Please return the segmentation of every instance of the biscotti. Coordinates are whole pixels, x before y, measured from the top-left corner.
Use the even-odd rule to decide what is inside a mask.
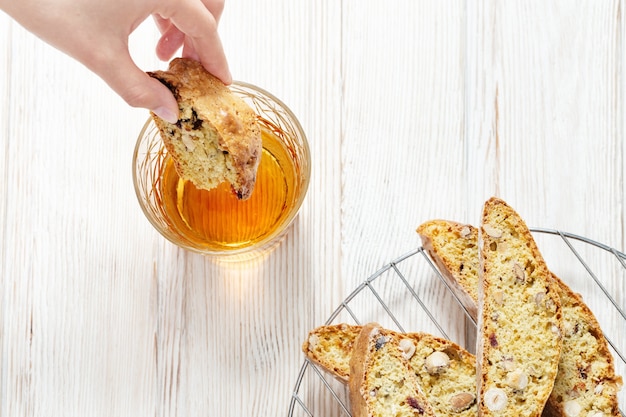
[[[349,362],[351,357],[354,344],[361,330],[362,326],[343,324],[322,326],[310,331],[307,338],[303,344],[302,349],[307,358],[321,367],[343,383],[347,383],[350,375],[350,369]]]
[[[476,400],[476,364],[474,356],[453,342],[424,333],[409,333],[403,334],[390,332],[399,338],[399,344],[409,362],[409,366],[416,375],[423,393],[437,415],[452,415],[462,417],[477,416]],[[342,324],[317,327],[310,332],[302,348],[308,358],[341,381],[347,383],[350,377],[349,364],[355,341],[361,330],[361,326]]]
[[[552,276],[559,288],[559,296],[561,301],[563,341],[561,354],[555,383],[543,413],[547,417],[554,417],[566,415],[593,416],[620,416],[617,395],[623,380],[615,374],[613,358],[595,316],[584,302],[581,296],[575,293],[561,280],[553,274]],[[457,284],[450,286],[455,290],[462,288],[461,296],[471,298],[467,311],[476,311],[478,282],[478,260],[477,229],[470,225],[465,225],[452,221],[434,220],[423,223],[417,230],[425,248],[444,276]]]
[[[400,339],[397,334],[389,332],[375,324],[368,324],[363,327],[355,343],[350,361],[349,396],[353,417],[397,417],[436,416],[419,385],[417,377],[410,367],[400,344]]]
[[[431,220],[420,225],[417,231],[421,238],[424,249],[426,250],[453,292],[471,316],[476,320],[477,312],[478,288],[478,229],[472,226],[444,220]]]
[[[606,340],[595,317],[582,298],[558,279],[563,317],[563,349],[554,388],[544,411],[544,417],[556,417],[560,416],[579,417],[621,417],[618,402],[618,393],[622,384],[622,378],[615,374],[614,361]]]
[[[230,183],[234,192],[239,199],[246,200],[253,192],[258,167],[262,153],[262,143],[261,132],[256,113],[241,99],[236,96],[218,79],[206,71],[200,63],[192,59],[177,58],[172,60],[167,71],[156,71],[147,73],[169,88],[178,102],[180,114],[177,122],[172,124],[151,113],[154,122],[158,128],[166,149],[173,159],[177,172],[181,178],[192,182],[197,188],[209,190],[224,182]]]
[[[554,385],[558,368],[562,342],[560,301],[558,290],[529,230],[520,216],[502,200],[492,197],[484,205],[479,238],[479,263],[477,360],[479,415],[486,416],[517,417],[522,416],[533,417],[540,416]]]

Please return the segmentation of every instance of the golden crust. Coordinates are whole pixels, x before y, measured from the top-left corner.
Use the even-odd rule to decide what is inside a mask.
[[[256,179],[256,174],[262,151],[261,133],[256,113],[242,100],[236,96],[218,79],[207,72],[199,62],[190,59],[179,58],[172,60],[167,71],[156,71],[147,73],[161,82],[171,90],[179,104],[180,118],[176,124],[171,124],[152,114],[154,120],[182,178],[192,181],[197,188],[210,189],[225,181],[230,182],[239,199],[246,199],[251,195]]]

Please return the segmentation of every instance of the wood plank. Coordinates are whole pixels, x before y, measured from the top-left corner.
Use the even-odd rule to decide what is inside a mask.
[[[6,189],[11,198],[6,214],[5,242],[9,242],[3,267],[5,288],[11,288],[4,298],[6,344],[3,359],[6,378],[5,391],[8,401],[2,403],[6,415],[35,414],[43,409],[52,414],[79,414],[106,415],[133,412],[139,416],[153,411],[154,384],[142,374],[152,372],[154,329],[150,324],[150,292],[153,282],[142,278],[152,273],[151,245],[143,245],[152,232],[138,210],[132,188],[130,166],[133,143],[147,113],[132,111],[96,77],[80,65],[15,25],[12,32],[14,53],[10,61],[12,96],[8,117],[10,121],[8,135]],[[123,388],[132,380],[133,389]]]
[[[2,154],[0,157],[0,195],[6,196],[7,181],[6,181],[8,165],[7,152],[9,138],[8,131],[9,122],[8,113],[11,101],[10,86],[9,82],[10,78],[11,36],[11,22],[7,15],[0,11],[0,37],[3,41],[0,42],[0,64],[2,67],[0,79],[0,127],[0,149],[2,149]],[[6,197],[0,200],[0,299],[4,300],[5,288],[5,280],[1,277],[5,277],[6,251],[6,213],[9,201]],[[4,357],[5,345],[5,325],[4,323],[5,311],[4,303],[0,308],[0,375],[0,393],[3,393],[6,385],[4,374],[1,370],[6,368],[5,355]],[[3,408],[4,407],[0,406],[0,416],[4,415]]]
[[[466,193],[463,178],[467,169],[467,152],[465,96],[465,11],[453,2],[423,2],[399,1],[373,10],[350,2],[345,4],[343,30],[345,95],[343,108],[345,137],[342,149],[342,159],[344,180],[342,208],[344,261],[342,265],[342,278],[354,288],[385,264],[418,247],[420,242],[415,230],[420,223],[431,218],[464,218],[472,199]],[[434,308],[443,301],[444,292],[426,293],[431,290],[426,285],[415,289],[420,296],[431,300]],[[414,320],[406,330],[427,329],[429,319],[424,315]],[[462,322],[454,317],[448,324],[460,332]],[[394,294],[394,289],[381,285],[380,292]],[[370,302],[366,297],[361,308],[366,309]]]

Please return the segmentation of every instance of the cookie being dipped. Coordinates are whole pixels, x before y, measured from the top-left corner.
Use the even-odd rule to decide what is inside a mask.
[[[253,192],[262,151],[261,131],[255,111],[218,79],[205,70],[200,62],[185,58],[175,58],[169,65],[168,70],[147,73],[168,87],[175,97],[179,107],[179,120],[173,124],[166,121],[151,113],[154,122],[158,128],[166,149],[173,159],[177,172],[182,179],[190,181],[199,189],[211,190],[224,182],[229,182],[238,199],[247,200]]]

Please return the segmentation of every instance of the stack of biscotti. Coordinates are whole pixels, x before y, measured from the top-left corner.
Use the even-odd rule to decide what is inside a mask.
[[[502,200],[492,198],[485,203],[480,229],[458,223],[443,221],[428,222],[417,228],[426,249],[446,280],[470,313],[477,319],[478,339],[476,358],[452,342],[421,333],[399,334],[372,324],[363,327],[346,325],[323,326],[312,331],[302,347],[309,359],[349,385],[352,409],[355,416],[428,415],[431,411],[437,415],[525,417],[551,416],[584,417],[620,417],[617,396],[622,379],[615,375],[612,357],[596,320],[581,298],[550,272],[530,232],[521,217]]]
[[[424,333],[400,333],[384,330],[384,335],[392,335],[399,341],[398,345],[411,370],[415,374],[422,392],[436,415],[453,415],[461,417],[477,416],[476,399],[476,364],[474,356],[453,342]],[[351,378],[350,363],[354,351],[362,351],[357,358],[363,358],[363,347],[355,346],[359,334],[371,332],[371,325],[366,328],[354,325],[340,324],[319,327],[311,331],[302,347],[303,351],[309,359],[341,381],[347,384]],[[360,359],[355,359],[353,364]]]
[[[576,294],[556,276],[552,273],[552,279],[556,284],[560,300],[563,320],[561,329],[562,337],[562,351],[559,359],[558,370],[552,391],[543,412],[543,416],[592,416],[597,417],[620,416],[617,397],[621,384],[621,378],[615,375],[613,359],[599,325],[593,314],[583,301],[580,295]],[[478,229],[472,226],[444,220],[434,220],[422,224],[417,230],[422,239],[424,247],[465,306],[476,317],[477,312],[479,280],[479,266]]]

